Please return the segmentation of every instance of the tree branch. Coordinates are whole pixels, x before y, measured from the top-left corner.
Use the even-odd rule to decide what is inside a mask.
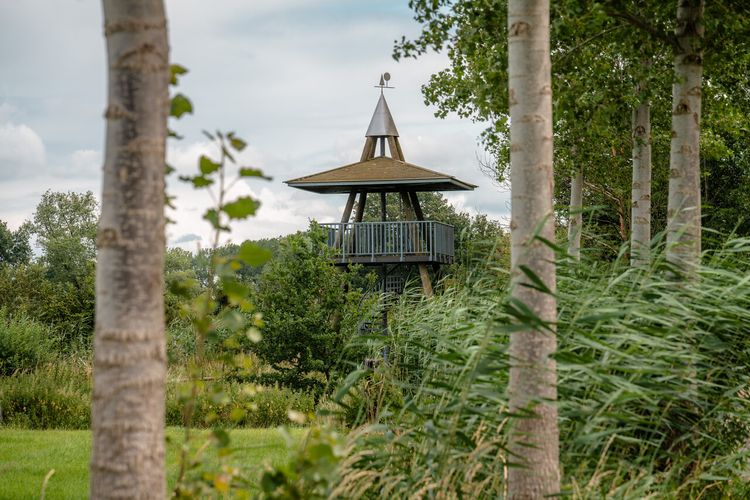
[[[673,34],[661,30],[642,17],[636,15],[625,10],[617,9],[610,7],[605,7],[605,13],[611,17],[623,20],[638,29],[649,34],[656,39],[664,42],[668,45],[676,49],[680,48],[676,38]]]

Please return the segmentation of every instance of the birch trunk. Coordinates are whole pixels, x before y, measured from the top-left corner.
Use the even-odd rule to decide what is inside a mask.
[[[652,174],[651,157],[651,137],[650,106],[647,102],[643,102],[633,111],[632,124],[633,149],[632,154],[633,170],[632,174],[631,237],[631,266],[635,267],[647,265],[650,261],[651,219],[651,178]]]
[[[701,242],[700,151],[699,146],[700,133],[702,77],[702,44],[704,33],[703,20],[704,0],[678,0],[677,21],[675,32],[678,47],[674,59],[675,82],[673,86],[672,130],[670,156],[670,169],[667,235],[667,260],[690,274],[700,262]]]
[[[168,89],[169,73],[167,29],[162,0],[103,0],[109,71],[106,144],[102,198],[102,212],[97,239],[96,320],[94,343],[94,382],[92,408],[93,447],[91,465],[91,498],[164,498],[166,494],[164,461],[165,449],[164,433],[166,357],[164,330],[163,273],[165,244],[164,223],[164,191],[165,145],[169,102]]]
[[[510,411],[522,414],[530,412],[531,418],[512,419],[509,436],[510,460],[519,466],[508,469],[508,497],[515,499],[542,498],[559,492],[560,485],[557,412],[556,365],[551,356],[557,347],[554,326],[556,319],[556,302],[553,294],[556,288],[554,252],[535,235],[554,241],[554,223],[553,210],[551,69],[549,46],[549,0],[510,0],[508,7],[509,43],[509,90],[511,154],[511,237],[512,297],[523,303],[543,321],[550,325],[550,329],[528,330],[511,334],[509,349],[511,364],[508,392]],[[553,293],[540,292],[536,286],[525,286],[530,281],[519,269],[524,265],[539,278]]]
[[[582,169],[578,169],[575,174],[571,179],[571,188],[569,214],[568,237],[568,254],[578,262],[580,258],[582,221],[582,198],[583,176]]]

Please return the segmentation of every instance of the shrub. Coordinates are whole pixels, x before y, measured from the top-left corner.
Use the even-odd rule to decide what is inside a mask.
[[[54,358],[57,347],[57,340],[49,328],[29,318],[25,314],[9,315],[6,309],[0,309],[0,375],[10,375],[17,371],[27,371],[50,361]]]
[[[168,326],[166,333],[167,341],[167,352],[169,363],[183,363],[194,355],[195,351],[195,332],[193,327],[186,321],[175,320],[171,322]]]
[[[377,297],[366,297],[360,290],[350,287],[358,274],[352,270],[342,272],[331,264],[332,252],[326,242],[327,235],[314,224],[309,231],[288,236],[281,241],[277,256],[267,264],[259,280],[254,299],[258,310],[262,312],[265,325],[262,334],[262,340],[251,348],[278,372],[277,382],[300,389],[315,385],[307,375],[316,372],[324,374],[326,383],[336,376],[336,372],[343,370],[350,353],[344,351],[361,318],[366,315]]]
[[[90,425],[91,385],[90,375],[85,368],[62,363],[40,367],[34,371],[3,378],[0,387],[0,423],[5,426],[19,427],[33,429],[88,429]]]
[[[58,346],[61,352],[72,353],[89,349],[94,326],[95,293],[94,288],[94,264],[89,264],[87,275],[81,276],[77,283],[51,281],[47,276],[47,269],[39,264],[0,267],[0,307],[4,308],[12,315],[25,315],[49,327],[60,339]]]
[[[289,416],[290,409],[308,416],[314,412],[315,404],[313,396],[286,388],[272,387],[257,387],[251,384],[234,383],[225,383],[207,384],[203,392],[196,397],[192,424],[199,427],[209,427],[217,425],[233,427],[273,427],[290,423]],[[167,400],[167,425],[183,425],[183,413],[189,390],[187,386],[172,385],[168,387]]]

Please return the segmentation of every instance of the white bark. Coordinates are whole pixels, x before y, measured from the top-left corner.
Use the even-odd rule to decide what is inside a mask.
[[[583,174],[582,169],[578,169],[571,179],[571,188],[569,212],[568,223],[568,254],[578,262],[580,259],[582,222],[582,210]]]
[[[550,325],[550,330],[529,330],[512,334],[510,342],[511,365],[509,387],[510,409],[514,412],[531,411],[535,418],[512,419],[509,436],[510,459],[521,467],[510,467],[508,473],[508,496],[515,499],[539,498],[559,492],[560,485],[557,413],[556,366],[551,356],[557,347],[554,326],[556,319],[556,302],[553,294],[556,288],[554,251],[534,236],[554,241],[552,153],[552,118],[550,46],[549,39],[549,0],[510,0],[508,7],[509,45],[509,88],[511,155],[511,237],[512,297],[522,302],[542,320]],[[525,285],[530,281],[519,269],[524,265],[539,278],[553,293],[546,293]]]
[[[631,265],[635,267],[649,264],[650,258],[651,220],[651,178],[652,174],[651,157],[651,139],[650,106],[647,102],[643,102],[633,111],[632,124],[632,137],[633,141],[632,160],[633,164],[632,181],[631,230]]]
[[[702,67],[703,11],[703,0],[678,0],[677,19],[675,34],[679,48],[674,55],[675,82],[673,88],[672,131],[670,158],[670,172],[668,206],[667,243],[667,260],[690,274],[700,261],[701,241],[700,151],[699,147],[701,110]]]
[[[102,198],[102,213],[99,228],[96,285],[96,325],[94,343],[94,383],[92,407],[93,445],[91,467],[91,498],[164,498],[166,494],[164,461],[165,449],[164,433],[166,356],[164,329],[163,276],[165,242],[164,225],[164,182],[166,133],[169,104],[168,88],[169,72],[166,19],[162,0],[103,0],[109,71],[106,144]]]

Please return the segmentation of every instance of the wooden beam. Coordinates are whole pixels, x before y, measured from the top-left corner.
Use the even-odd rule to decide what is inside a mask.
[[[372,137],[367,137],[366,140],[365,146],[364,146],[360,161],[365,161],[374,158],[374,155],[376,147],[376,138]]]
[[[421,208],[417,194],[415,191],[409,191],[408,195],[409,195],[410,200],[416,216],[416,220],[424,221],[424,215]]]
[[[390,153],[391,153],[391,157],[397,160],[404,161],[404,157],[397,137],[388,137],[388,141]]]
[[[408,195],[411,201],[416,217],[418,221],[423,221],[425,220],[423,212],[420,205],[418,197],[416,191],[409,191]],[[436,278],[440,270],[440,264],[434,262],[432,265]]]
[[[367,195],[367,191],[362,191],[364,192],[360,192],[359,199],[357,205],[357,210],[355,216],[355,222],[362,222],[366,203]]]
[[[429,298],[433,296],[433,290],[427,267],[424,263],[420,263],[418,266],[420,276],[425,296]],[[415,220],[416,216],[408,193],[402,191],[400,194],[404,207],[405,213],[406,211],[407,220]],[[415,242],[415,248],[419,245]],[[419,237],[415,235],[415,237]]]
[[[349,195],[341,220],[341,224],[345,224],[349,221],[355,200],[356,196],[356,192],[352,191]],[[338,230],[335,237],[334,248],[341,248],[342,230]]]
[[[386,197],[386,193],[381,191],[380,195],[381,213],[381,221],[384,222],[387,220]]]

